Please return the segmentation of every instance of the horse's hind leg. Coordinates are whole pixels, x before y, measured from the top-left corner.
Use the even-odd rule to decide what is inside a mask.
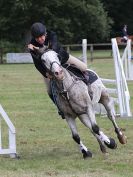
[[[117,146],[114,139],[112,138],[108,138],[100,129],[96,122],[94,110],[92,105],[90,105],[88,109],[88,117],[90,120],[92,128],[92,130],[98,137],[108,148],[115,149]]]
[[[88,157],[92,157],[92,154],[82,142],[80,139],[79,135],[77,131],[76,123],[74,118],[68,118],[66,115],[66,120],[71,130],[72,134],[72,136],[75,142],[79,145],[80,149],[81,153],[82,151],[83,157],[84,159]]]
[[[115,129],[115,131],[119,140],[121,144],[126,144],[126,138],[124,134],[123,134],[121,130],[118,126],[115,120],[114,108],[114,104],[112,99],[110,98],[108,93],[106,92],[108,91],[103,91],[101,95],[101,98],[99,102],[103,104],[107,112],[108,117],[111,121],[112,122]]]

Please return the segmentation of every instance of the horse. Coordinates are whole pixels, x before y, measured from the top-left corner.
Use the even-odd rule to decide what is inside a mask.
[[[123,44],[127,42],[123,37],[116,37],[116,40],[118,44]],[[132,43],[133,41],[133,35],[129,36],[128,37],[129,40],[130,38]]]
[[[126,142],[126,137],[118,126],[115,120],[114,112],[112,106],[112,101],[106,89],[98,75],[98,79],[93,83],[92,82],[91,88],[93,92],[93,99],[91,99],[89,94],[88,93],[88,86],[79,78],[78,78],[70,72],[66,68],[62,67],[58,56],[56,52],[52,50],[48,50],[43,53],[41,57],[42,62],[44,63],[47,70],[51,76],[51,81],[56,83],[53,92],[56,92],[56,99],[58,102],[58,106],[63,113],[64,113],[66,122],[67,122],[69,127],[71,130],[73,140],[79,145],[81,153],[82,153],[84,159],[88,157],[92,157],[92,153],[82,142],[76,127],[76,118],[78,117],[81,122],[88,128],[89,128],[91,132],[97,140],[99,144],[101,152],[103,153],[107,153],[106,148],[107,147],[111,149],[116,149],[117,145],[114,139],[110,137],[107,136],[101,129],[98,125],[96,121],[94,107],[94,103],[97,102],[102,103],[107,111],[108,115],[108,117],[111,121],[115,129],[115,132],[121,144],[125,144]]]

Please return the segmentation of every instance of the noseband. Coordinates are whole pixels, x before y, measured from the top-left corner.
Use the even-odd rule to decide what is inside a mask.
[[[54,76],[54,72],[53,74],[52,69],[54,63],[59,64],[57,65],[61,66],[58,62],[54,61],[50,63],[50,69],[47,68],[45,64],[45,62],[42,62],[45,68],[47,73],[48,73],[52,76]]]
[[[56,63],[60,66],[62,65],[60,64],[56,61],[54,61],[50,63],[50,69],[47,68],[45,64],[45,62],[42,62],[46,70],[46,72],[47,72],[51,75],[53,76],[54,75],[52,71],[53,64]],[[53,51],[50,49],[45,49],[43,52],[43,54],[48,52],[49,51]]]
[[[50,63],[50,71],[52,74],[52,68],[54,63],[58,64],[60,66],[62,65],[60,64],[56,61],[52,61],[54,62]]]

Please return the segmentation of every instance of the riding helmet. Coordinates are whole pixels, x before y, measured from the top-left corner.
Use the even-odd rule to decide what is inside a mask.
[[[31,27],[31,33],[34,38],[36,38],[46,34],[46,28],[42,23],[38,22],[34,23]]]

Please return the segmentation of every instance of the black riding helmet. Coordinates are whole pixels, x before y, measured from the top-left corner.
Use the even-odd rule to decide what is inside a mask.
[[[31,27],[31,33],[34,38],[36,38],[46,34],[46,28],[42,23],[38,22],[34,23]]]

